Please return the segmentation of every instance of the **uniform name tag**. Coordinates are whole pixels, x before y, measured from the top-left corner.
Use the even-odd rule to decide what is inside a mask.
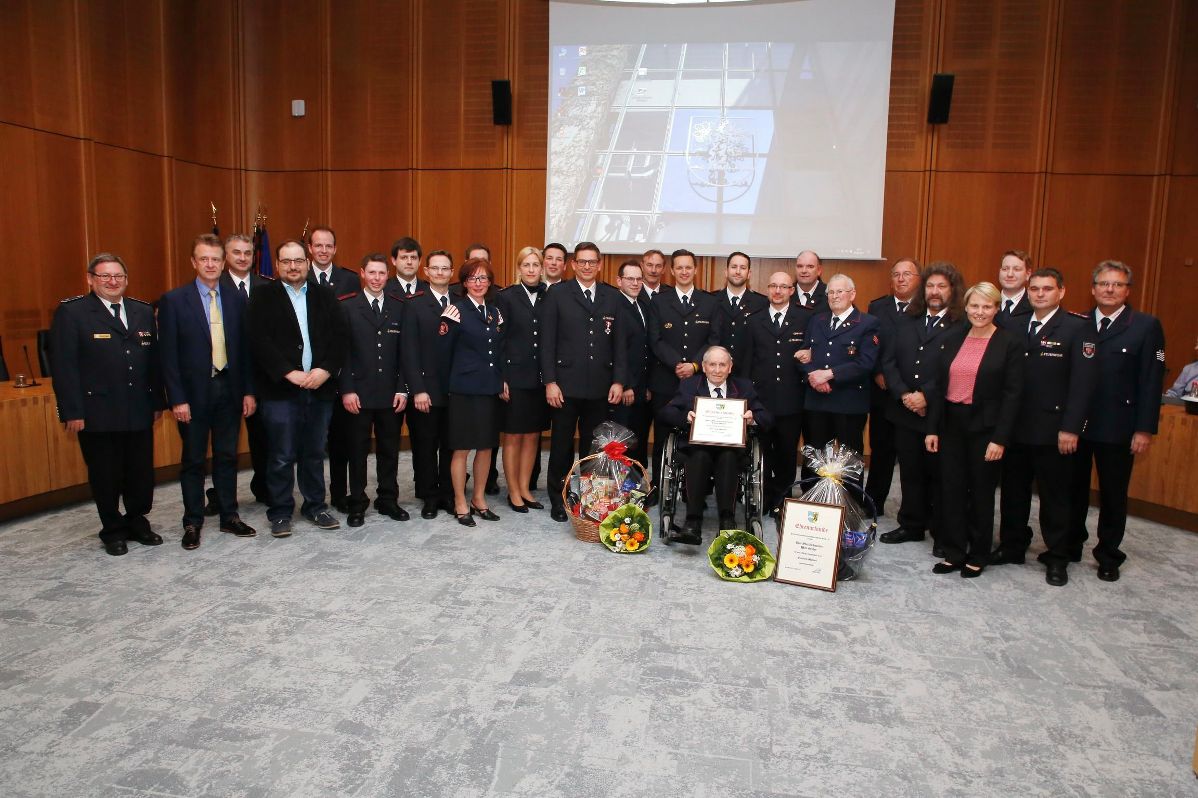
[[[110,333],[96,333],[92,335],[94,339],[109,339],[112,337]]]

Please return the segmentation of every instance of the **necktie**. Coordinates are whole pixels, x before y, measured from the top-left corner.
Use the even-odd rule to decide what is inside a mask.
[[[803,306],[806,307],[811,304],[811,292],[803,292]]]
[[[442,309],[444,310],[447,306],[447,296],[442,296],[440,299],[440,304]]]
[[[908,302],[899,301],[897,304],[899,314],[901,314],[905,312],[909,304]]]
[[[372,307],[375,314],[377,316],[381,315],[381,309],[379,300],[380,299],[376,298],[372,300]]]
[[[1003,309],[1003,312],[1010,313],[1014,303],[1012,299],[1006,299]]]
[[[485,323],[487,316],[486,309],[485,305],[478,305],[477,308],[481,317],[482,317]]]
[[[840,322],[839,318],[834,316],[832,319],[831,328],[832,331],[836,331],[838,327]]]
[[[690,304],[689,295],[683,295],[681,299],[682,299],[682,304],[684,308],[689,308]]]
[[[722,398],[722,388],[718,386],[714,388],[714,395],[716,399]]]
[[[122,330],[126,329],[124,322],[121,318],[120,307],[120,303],[111,303],[110,306],[115,318]]]
[[[1110,326],[1111,320],[1108,316],[1101,319],[1099,326],[1099,333],[1105,333]]]
[[[776,332],[781,330],[782,322],[781,323],[782,316],[782,312],[775,312],[773,321]]]
[[[248,300],[248,294],[247,281],[241,281],[238,285],[239,291],[243,299]]]
[[[329,284],[328,277],[327,273],[320,273],[319,281],[321,286],[328,286]]]
[[[406,297],[411,297],[412,293],[412,288],[411,284],[404,284],[404,292]]]
[[[592,296],[591,289],[584,289],[584,296],[588,302],[592,302]]]
[[[929,315],[926,322],[926,330],[931,331],[935,326],[938,320],[938,317]]]
[[[1029,343],[1034,340],[1039,328],[1042,326],[1042,321],[1034,320],[1030,323],[1028,337]]]
[[[223,321],[219,305],[217,301],[217,291],[209,288],[209,319],[212,348],[212,361],[214,373],[224,370],[227,365],[227,358],[225,336],[223,329]]]
[[[740,297],[734,296],[731,299],[731,304],[734,311],[738,306],[739,301]]]

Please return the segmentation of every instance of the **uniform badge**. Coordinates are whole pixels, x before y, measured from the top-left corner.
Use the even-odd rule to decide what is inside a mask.
[[[663,329],[671,329],[673,326],[672,322],[667,322],[663,324]]]
[[[93,333],[93,339],[111,339],[111,333]]]
[[[879,339],[877,335],[873,335],[872,337],[872,341],[875,346],[879,346]]]
[[[439,326],[438,334],[441,336],[447,335],[449,330],[447,322],[442,321]]]
[[[1165,353],[1163,349],[1156,351],[1155,356],[1157,360],[1163,363],[1165,362]]]
[[[605,331],[604,329],[605,334],[610,335],[612,330],[612,319],[605,317],[604,320]]]
[[[854,357],[857,352],[857,348],[854,343],[850,343],[846,349],[846,354],[850,357]]]
[[[139,338],[140,337],[146,338],[151,337],[151,332],[149,331],[138,331]]]
[[[1093,358],[1096,351],[1096,344],[1091,342],[1082,342],[1082,353],[1084,358]]]

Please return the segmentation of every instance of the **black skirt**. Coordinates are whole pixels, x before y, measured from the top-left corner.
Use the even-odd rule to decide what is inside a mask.
[[[449,396],[448,417],[448,443],[451,450],[477,450],[494,449],[499,446],[499,439],[502,402],[498,396],[486,395],[452,394]]]
[[[507,434],[524,434],[540,432],[549,429],[550,413],[543,386],[533,389],[509,388],[509,401],[503,407],[502,431]]]

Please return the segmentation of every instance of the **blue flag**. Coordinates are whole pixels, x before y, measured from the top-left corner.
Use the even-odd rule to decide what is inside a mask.
[[[273,263],[268,233],[264,223],[260,230],[260,234],[258,242],[259,249],[258,262],[258,273],[264,277],[273,277]]]

